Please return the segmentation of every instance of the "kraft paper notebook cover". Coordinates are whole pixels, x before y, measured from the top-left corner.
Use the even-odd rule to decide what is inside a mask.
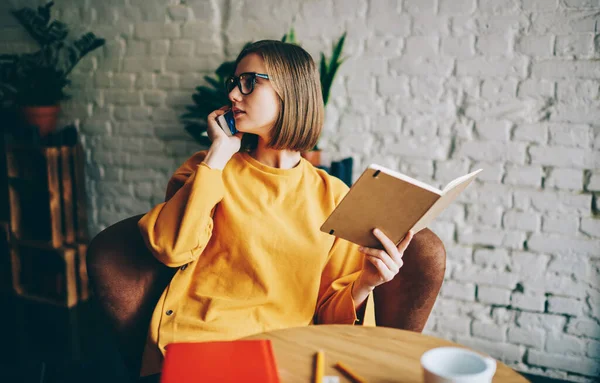
[[[397,246],[411,228],[416,233],[427,226],[448,206],[455,200],[458,196],[475,178],[482,168],[452,181],[442,191],[436,188],[410,177],[378,165],[373,164],[367,168],[320,228],[322,231],[360,245],[375,248],[383,248],[380,242],[372,233],[373,228],[380,228]]]
[[[169,344],[166,349],[166,354],[161,374],[161,383],[220,382],[224,383],[235,382],[251,382],[278,383],[279,379],[275,359],[270,340],[238,340],[232,341],[177,343]]]

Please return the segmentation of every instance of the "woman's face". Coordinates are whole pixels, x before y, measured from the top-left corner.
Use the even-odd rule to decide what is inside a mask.
[[[279,98],[272,86],[270,80],[257,77],[254,89],[249,95],[242,94],[237,86],[229,93],[229,98],[232,104],[233,111],[240,110],[234,114],[235,118],[236,127],[240,132],[256,134],[266,139],[268,138],[271,130],[277,120],[279,114],[280,104]],[[264,62],[261,56],[255,53],[252,53],[245,56],[238,64],[235,73],[235,77],[243,73],[251,72],[263,74],[267,74]]]

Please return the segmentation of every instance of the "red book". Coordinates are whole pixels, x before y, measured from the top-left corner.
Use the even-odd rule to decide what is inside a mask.
[[[279,379],[275,359],[270,340],[238,340],[234,341],[180,343],[169,344],[166,348],[166,354],[161,375],[161,383],[230,382],[247,382],[278,383]]]

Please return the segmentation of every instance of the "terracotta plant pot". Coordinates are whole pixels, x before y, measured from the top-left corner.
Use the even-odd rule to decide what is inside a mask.
[[[319,150],[312,150],[314,151],[302,152],[301,154],[303,158],[304,158],[308,161],[314,166],[320,166],[321,164],[321,151]]]
[[[55,130],[60,109],[60,105],[55,105],[53,106],[25,106],[21,108],[21,111],[24,119],[28,124],[36,126],[39,128],[40,137],[44,137]]]

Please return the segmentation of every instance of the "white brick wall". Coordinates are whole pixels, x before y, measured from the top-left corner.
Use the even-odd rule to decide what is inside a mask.
[[[62,122],[76,121],[86,146],[91,232],[95,233],[121,219],[144,212],[163,198],[167,180],[175,168],[200,147],[189,137],[178,120],[196,87],[226,58],[233,59],[245,41],[264,38],[280,38],[294,22],[298,40],[317,58],[320,51],[329,52],[331,42],[347,29],[347,62],[342,66],[334,86],[321,145],[332,159],[353,154],[356,162],[355,177],[371,162],[377,162],[439,186],[468,171],[481,167],[486,171],[432,226],[445,243],[449,254],[447,276],[426,331],[487,352],[519,370],[573,381],[588,381],[600,373],[600,93],[599,1],[593,0],[316,0],[299,2],[290,0],[154,0],[98,1],[61,0],[55,5],[60,19],[88,28],[108,40],[106,46],[84,59],[73,73],[72,100],[63,104]],[[0,53],[31,51],[35,46],[17,24],[6,16],[0,30]],[[36,6],[46,1],[31,0],[18,3]],[[7,15],[10,4],[1,4],[0,11]]]

